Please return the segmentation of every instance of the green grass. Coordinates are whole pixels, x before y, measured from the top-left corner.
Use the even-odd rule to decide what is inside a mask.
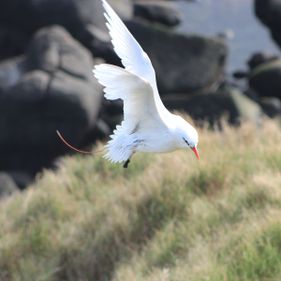
[[[226,127],[223,132],[200,131],[200,149],[201,160],[197,161],[191,151],[178,151],[173,153],[152,155],[140,154],[135,155],[128,169],[106,162],[98,151],[94,156],[84,157],[77,155],[61,159],[57,172],[44,171],[35,184],[22,193],[0,202],[0,281],[155,281],[281,281],[281,131],[274,122],[266,122],[262,128],[255,128],[247,124],[238,129]]]

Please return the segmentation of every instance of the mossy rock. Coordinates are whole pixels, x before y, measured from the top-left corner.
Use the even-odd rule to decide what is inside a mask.
[[[281,98],[281,59],[279,59],[274,61],[262,64],[253,69],[254,70],[250,73],[249,80],[249,86],[258,93],[259,96],[270,97],[276,97]]]
[[[198,122],[204,124],[206,121],[213,126],[214,125],[220,123],[221,120],[225,118],[232,124],[238,124],[244,120],[250,121],[258,125],[263,114],[259,105],[240,91],[239,89],[228,87],[213,93],[196,93],[191,96],[183,94],[176,95],[172,94],[163,96],[163,100],[166,106],[170,109],[184,111],[189,114]]]

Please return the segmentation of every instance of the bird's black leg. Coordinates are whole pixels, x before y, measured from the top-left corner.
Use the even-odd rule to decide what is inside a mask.
[[[130,158],[128,159],[127,159],[123,166],[123,168],[128,168],[128,166],[130,162]]]
[[[124,168],[128,168],[128,166],[133,155],[134,155],[135,151],[133,151],[127,160],[124,162],[123,167]]]

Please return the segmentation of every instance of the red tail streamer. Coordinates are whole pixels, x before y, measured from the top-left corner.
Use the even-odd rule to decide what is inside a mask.
[[[92,152],[88,151],[84,151],[76,148],[70,144],[66,141],[58,130],[56,130],[56,132],[59,137],[64,144],[71,149],[79,153],[84,154],[92,154]]]

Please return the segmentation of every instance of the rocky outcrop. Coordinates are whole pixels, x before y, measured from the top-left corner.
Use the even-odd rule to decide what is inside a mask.
[[[4,59],[12,57],[21,55],[24,51],[28,43],[29,37],[26,33],[26,32],[22,31],[15,27],[11,26],[5,26],[0,24],[0,61]]]
[[[184,92],[188,93],[216,86],[224,75],[225,60],[227,55],[227,47],[223,41],[219,39],[209,38],[197,35],[180,34],[153,26],[136,22],[129,22],[128,27],[135,36],[149,56],[156,70],[157,80],[160,92],[163,94],[171,92],[176,93]]]
[[[281,45],[281,2],[278,0],[255,0],[255,12],[257,16],[261,21],[264,24],[270,29],[272,37],[280,47]]]
[[[178,110],[186,112],[199,124],[206,124],[207,121],[212,126],[218,124],[226,118],[231,124],[238,124],[244,120],[253,122],[255,124],[259,124],[263,115],[263,113],[259,105],[254,101],[249,98],[238,89],[228,86],[212,93],[197,93],[192,95],[180,94],[172,94],[163,96],[163,103],[170,109]]]
[[[66,1],[64,0],[35,0],[37,1],[29,0],[22,1],[20,0],[0,1],[0,24],[4,26],[12,26],[27,32],[33,32],[36,30],[45,26],[54,25],[61,25],[73,35],[79,37],[79,33],[83,32],[86,25],[91,24],[104,28],[103,8],[100,0],[85,0],[81,1],[71,0]],[[123,19],[130,19],[133,13],[133,8],[131,0],[124,0],[120,1],[114,0],[107,0],[121,16]]]
[[[65,28],[70,34],[84,45],[88,47],[91,52],[100,54],[104,45],[108,50],[109,37],[106,31],[105,22],[103,12],[102,4],[100,0],[85,0],[81,1],[71,0],[35,0],[10,0],[8,1],[0,1],[0,56],[5,58],[23,54],[30,39],[37,30],[43,27],[53,25],[59,25]],[[133,14],[133,5],[131,0],[107,0],[123,19],[131,19]]]
[[[259,102],[264,112],[268,117],[273,118],[278,117],[276,116],[281,116],[281,100],[277,98],[273,97],[263,97],[265,98],[261,98]]]
[[[42,167],[50,164],[55,157],[66,151],[66,147],[62,144],[56,135],[57,128],[77,146],[82,143],[86,136],[95,126],[101,102],[101,88],[93,78],[91,72],[94,62],[89,52],[75,40],[61,27],[55,26],[39,30],[34,37],[28,49],[26,56],[6,62],[0,68],[0,80],[4,80],[6,75],[13,78],[3,84],[0,96],[0,105],[1,115],[5,117],[0,119],[0,130],[6,134],[0,134],[0,152],[1,156],[0,169],[8,169],[25,170],[34,173]]]
[[[251,56],[247,62],[249,69],[252,70],[258,66],[263,64],[266,63],[274,61],[278,59],[279,58],[275,55],[273,55],[261,52],[256,52]]]
[[[256,92],[259,96],[268,97],[277,97],[281,100],[281,59],[279,59],[271,62],[269,62],[259,65],[251,71],[250,75],[249,76],[249,84],[252,89],[256,91]]]
[[[249,86],[248,91],[253,99],[260,105],[264,113],[270,118],[274,118],[281,115],[281,85],[280,81],[281,77],[281,59],[274,55],[259,52],[252,55],[247,62],[248,66],[248,71],[236,71],[233,75],[235,79],[247,79],[248,85]]]
[[[181,21],[181,15],[180,13],[173,3],[165,1],[152,1],[136,0],[134,6],[134,15],[141,18],[145,19],[151,22],[155,22],[160,23],[167,26],[177,26]]]

